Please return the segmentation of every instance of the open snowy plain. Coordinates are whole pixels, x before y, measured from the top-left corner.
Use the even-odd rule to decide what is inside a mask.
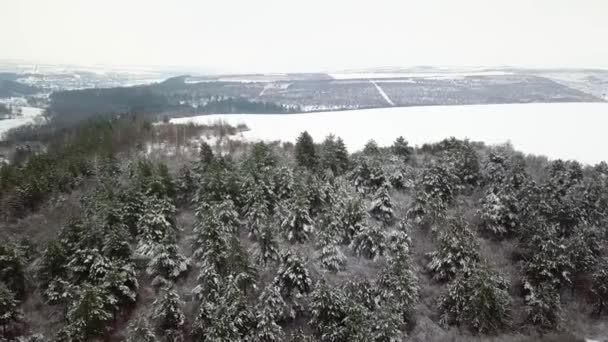
[[[29,107],[21,107],[22,111],[22,116],[16,118],[10,119],[0,120],[0,140],[2,140],[2,136],[9,130],[26,124],[30,124],[35,122],[41,116],[43,111],[41,108]]]
[[[351,152],[362,148],[366,141],[373,138],[382,146],[390,145],[396,137],[402,135],[414,146],[437,141],[450,136],[493,144],[509,142],[518,150],[531,154],[545,155],[553,159],[571,159],[590,164],[608,160],[608,103],[533,103],[525,104],[404,107],[331,112],[280,115],[272,114],[247,114],[209,115],[171,119],[172,123],[206,123],[221,120],[233,125],[244,123],[251,129],[243,134],[244,139],[272,141],[277,140],[293,142],[300,132],[307,130],[318,143],[327,135],[332,133],[343,138]]]

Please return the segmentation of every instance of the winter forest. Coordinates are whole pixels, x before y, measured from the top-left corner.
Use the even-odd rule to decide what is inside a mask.
[[[82,124],[71,131],[38,132],[36,137],[49,147],[43,151],[19,150],[13,162],[0,168],[0,232],[5,242],[0,247],[0,335],[6,341],[117,341],[140,342],[165,341],[336,341],[582,341],[586,334],[606,322],[608,303],[608,164],[592,165],[521,154],[508,145],[494,146],[451,138],[432,144],[410,147],[406,137],[397,138],[392,146],[380,147],[371,139],[362,151],[348,151],[342,139],[331,135],[319,142],[303,131],[295,143],[239,141],[231,138],[236,128],[218,124],[202,127],[112,119]],[[180,142],[172,134],[181,130],[198,137],[203,129],[210,138]]]

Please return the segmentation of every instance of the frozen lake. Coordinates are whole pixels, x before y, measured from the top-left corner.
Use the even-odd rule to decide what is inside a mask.
[[[38,117],[42,114],[43,110],[44,109],[32,107],[21,107],[22,111],[22,116],[17,118],[12,119],[0,120],[0,140],[2,140],[4,133],[11,129],[27,124],[35,122]]]
[[[307,130],[318,143],[327,135],[332,133],[343,138],[351,152],[361,149],[368,139],[374,138],[380,145],[390,145],[396,137],[403,135],[411,144],[418,145],[430,142],[436,142],[451,136],[494,144],[510,141],[515,148],[526,153],[545,155],[553,159],[572,159],[591,164],[608,159],[608,103],[537,103],[525,104],[405,107],[286,115],[256,114],[209,115],[185,118],[171,119],[175,123],[195,122],[204,123],[222,120],[233,125],[244,123],[252,130],[243,134],[248,139],[294,141],[301,131]]]

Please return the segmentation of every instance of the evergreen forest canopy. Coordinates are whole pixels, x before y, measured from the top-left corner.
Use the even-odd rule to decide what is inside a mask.
[[[494,337],[507,341],[559,340],[576,342],[606,317],[608,301],[608,164],[585,166],[573,161],[551,161],[518,153],[508,146],[490,146],[453,138],[414,148],[402,137],[389,147],[379,147],[372,139],[361,152],[349,153],[340,137],[330,136],[318,143],[304,131],[294,143],[247,143],[230,139],[236,129],[220,123],[204,127],[166,124],[150,125],[139,117],[92,120],[72,128],[39,134],[46,147],[39,151],[22,149],[0,169],[1,234],[7,237],[0,248],[0,332],[4,338],[25,341],[83,341],[106,340],[143,341],[464,341]],[[204,134],[218,139],[200,140],[193,150],[188,143]],[[172,154],[152,146],[173,146]]]

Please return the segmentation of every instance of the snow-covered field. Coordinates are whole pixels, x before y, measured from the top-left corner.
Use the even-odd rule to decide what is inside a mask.
[[[27,124],[33,123],[38,119],[44,110],[40,108],[30,107],[21,107],[22,111],[22,116],[18,118],[2,120],[0,120],[0,140],[2,140],[4,133],[11,129]]]
[[[329,74],[332,78],[341,80],[356,79],[375,79],[398,78],[437,78],[441,79],[460,78],[471,76],[495,76],[512,74],[513,73],[502,71],[472,71],[468,72],[421,72],[413,73],[409,72],[401,73],[362,72],[352,73],[331,73]]]
[[[452,136],[485,142],[489,144],[498,144],[510,141],[515,148],[526,153],[546,155],[551,158],[573,159],[592,164],[601,161],[608,161],[608,135],[606,131],[608,124],[608,103],[541,103],[537,104],[515,104],[387,108],[334,112],[280,115],[266,114],[262,115],[256,114],[208,115],[195,117],[172,119],[173,123],[206,123],[223,120],[232,125],[244,123],[251,129],[242,138],[254,140],[269,140],[294,141],[301,131],[307,130],[319,143],[327,134],[333,133],[343,138],[351,152],[362,148],[368,139],[373,138],[381,145],[390,145],[397,136],[403,135],[410,143],[419,145]]]

